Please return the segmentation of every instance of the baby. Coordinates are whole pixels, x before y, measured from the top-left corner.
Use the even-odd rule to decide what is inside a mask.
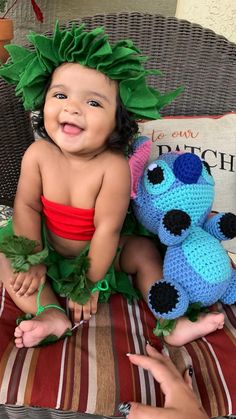
[[[111,46],[101,27],[86,33],[83,26],[73,26],[71,30],[61,30],[57,24],[52,38],[33,33],[28,37],[35,47],[34,51],[12,45],[7,47],[12,59],[0,69],[0,76],[16,86],[16,91],[23,99],[25,109],[40,111],[33,124],[42,137],[30,146],[23,157],[12,222],[1,233],[0,248],[1,280],[15,304],[25,313],[32,313],[31,318],[22,320],[15,329],[15,343],[18,348],[36,346],[71,334],[72,323],[58,302],[57,294],[67,295],[74,321],[87,320],[96,313],[98,301],[107,301],[111,293],[121,292],[131,299],[138,295],[123,272],[134,275],[136,286],[146,300],[150,286],[162,275],[162,261],[159,252],[150,239],[136,236],[122,236],[121,231],[130,201],[130,171],[125,155],[138,130],[135,118],[158,118],[160,107],[178,94],[179,90],[165,96],[147,86],[145,75],[158,72],[145,70],[143,66],[144,59],[131,41],[121,41]],[[189,334],[185,334],[184,342],[206,334],[222,326],[222,313],[206,315],[193,325],[189,322]],[[169,342],[175,345],[175,333],[181,335],[182,324],[189,320],[181,318]],[[9,242],[16,250],[9,254]]]

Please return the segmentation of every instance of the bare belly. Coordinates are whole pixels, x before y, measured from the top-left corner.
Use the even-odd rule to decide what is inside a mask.
[[[58,236],[51,232],[51,231],[47,230],[47,239],[49,243],[53,248],[55,251],[62,255],[66,257],[74,257],[78,255],[85,247],[89,242],[90,241],[79,241],[67,239]]]

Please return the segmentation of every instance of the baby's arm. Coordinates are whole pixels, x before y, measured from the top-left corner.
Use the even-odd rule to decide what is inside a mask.
[[[102,186],[96,201],[95,210],[95,216],[94,221],[96,230],[91,241],[89,256],[91,264],[87,275],[90,280],[95,282],[103,278],[114,259],[116,254],[120,237],[120,233],[128,207],[130,198],[130,174],[127,161],[122,156],[112,156],[111,161],[105,172]]]
[[[128,165],[125,159],[120,156],[111,156],[111,161],[105,173],[100,192],[97,198],[95,208],[95,217],[94,221],[96,230],[91,241],[89,253],[90,263],[90,267],[86,275],[91,281],[96,282],[102,279],[115,258],[120,237],[120,231],[128,208],[130,196],[130,174]],[[87,303],[82,306],[71,301],[69,304],[74,313],[74,321],[79,322],[82,316],[84,320],[89,320],[91,314],[95,314],[97,310],[98,292],[95,292]]]
[[[42,186],[39,161],[40,161],[41,149],[41,142],[35,142],[27,150],[22,160],[21,169],[14,206],[13,219],[13,227],[14,233],[18,236],[23,236],[38,242],[38,246],[35,247],[34,252],[36,253],[42,250],[41,233],[41,205],[40,196],[42,192]],[[13,274],[10,282],[13,289],[19,295],[31,295],[37,290],[40,284],[45,281],[46,267],[42,264],[31,266],[28,272],[21,272]]]

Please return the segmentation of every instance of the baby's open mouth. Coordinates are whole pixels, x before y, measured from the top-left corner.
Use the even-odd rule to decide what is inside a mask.
[[[81,133],[82,129],[78,126],[73,124],[68,123],[64,123],[60,125],[62,125],[62,131],[67,134],[72,135],[77,135]]]

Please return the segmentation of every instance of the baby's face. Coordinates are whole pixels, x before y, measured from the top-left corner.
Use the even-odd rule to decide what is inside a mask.
[[[96,70],[84,67],[76,63],[65,63],[56,69],[53,74],[50,86],[47,92],[44,107],[44,122],[45,128],[49,136],[58,146],[65,153],[74,154],[86,157],[91,157],[105,150],[108,137],[114,131],[116,124],[117,92],[117,83]]]

